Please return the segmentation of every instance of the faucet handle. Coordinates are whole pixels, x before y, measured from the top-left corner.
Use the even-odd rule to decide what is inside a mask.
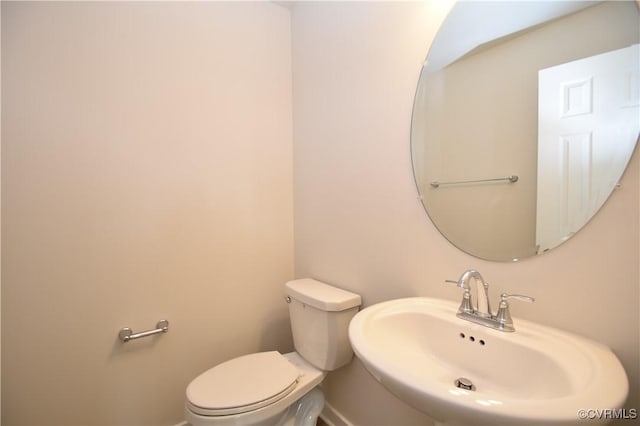
[[[498,322],[501,329],[505,331],[515,331],[512,318],[510,314],[509,307],[507,300],[512,298],[517,300],[529,302],[534,302],[535,298],[529,296],[517,294],[512,294],[502,293],[498,311],[495,318]]]
[[[502,293],[501,296],[501,300],[500,304],[502,305],[503,302],[507,303],[506,301],[511,298],[523,301],[530,302],[535,302],[535,298],[534,298],[530,296],[517,294],[512,294]]]
[[[464,312],[470,314],[474,312],[474,309],[471,300],[471,295],[470,290],[468,286],[463,286],[459,280],[445,280],[445,284],[446,283],[454,284],[464,290],[463,294],[463,298],[458,311],[460,313]]]

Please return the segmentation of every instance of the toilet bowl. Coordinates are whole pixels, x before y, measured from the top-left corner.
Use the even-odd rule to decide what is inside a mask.
[[[289,305],[295,352],[283,354],[275,351],[255,353],[238,357],[217,365],[198,376],[189,384],[186,391],[185,414],[187,422],[194,426],[260,425],[279,426],[313,426],[324,405],[324,396],[319,387],[327,372],[338,368],[350,362],[353,354],[347,335],[349,322],[356,313],[361,302],[359,295],[310,279],[301,279],[286,283],[286,300]]]
[[[186,419],[192,426],[209,425],[285,425],[294,418],[298,408],[295,404],[312,389],[321,383],[326,373],[314,367],[299,356],[296,352],[288,353],[283,355],[277,352],[261,352],[240,357],[214,367],[196,378],[187,388]],[[265,368],[260,372],[267,373],[260,377],[252,376],[254,368]],[[305,407],[314,403],[306,401]],[[273,381],[264,381],[272,376]]]

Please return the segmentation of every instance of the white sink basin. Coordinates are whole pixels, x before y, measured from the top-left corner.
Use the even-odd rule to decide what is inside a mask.
[[[516,331],[512,333],[498,331],[457,318],[458,303],[437,299],[416,297],[389,301],[371,306],[358,313],[350,323],[349,336],[355,353],[372,375],[399,398],[443,424],[468,425],[568,425],[581,423],[580,410],[613,409],[622,407],[628,394],[628,380],[619,360],[606,346],[578,336],[523,320],[514,319]],[[459,378],[470,379],[474,390],[461,389],[454,382]],[[589,425],[607,423],[590,418]]]

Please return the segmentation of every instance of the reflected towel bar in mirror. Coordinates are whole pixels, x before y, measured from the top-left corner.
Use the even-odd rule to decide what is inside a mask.
[[[478,183],[498,181],[507,181],[513,183],[517,182],[519,178],[517,175],[511,175],[511,176],[499,178],[494,178],[474,180],[452,181],[442,182],[438,181],[434,181],[429,184],[434,188],[437,188],[442,185],[450,185],[461,184]]]

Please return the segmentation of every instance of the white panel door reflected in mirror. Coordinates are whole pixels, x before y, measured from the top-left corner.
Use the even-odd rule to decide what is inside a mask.
[[[544,69],[539,72],[538,157],[536,232],[536,241],[539,253],[547,251],[573,235],[598,211],[618,183],[619,171],[623,170],[634,149],[640,128],[640,96],[638,64],[640,60],[640,44]]]

